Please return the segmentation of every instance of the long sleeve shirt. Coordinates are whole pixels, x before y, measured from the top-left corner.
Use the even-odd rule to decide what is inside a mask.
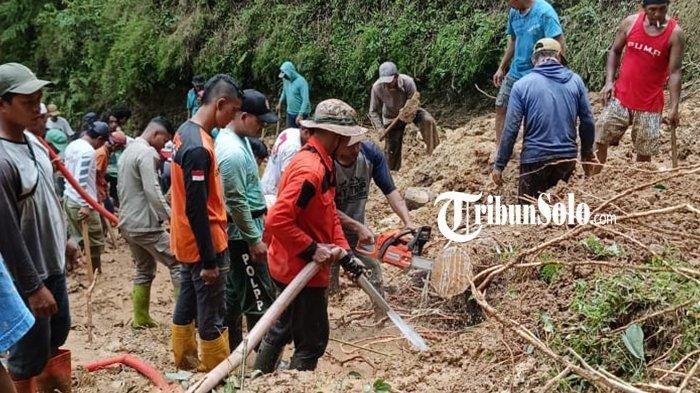
[[[64,152],[66,168],[78,182],[81,187],[94,199],[98,199],[97,187],[96,162],[96,151],[88,142],[83,139],[77,139],[69,144]],[[90,206],[68,182],[64,192],[64,197],[83,206]]]
[[[139,137],[127,146],[119,160],[118,167],[118,191],[120,202],[119,227],[128,232],[154,232],[163,230],[162,222],[170,220],[170,209],[161,190],[157,172],[157,164],[159,157],[155,149],[149,145],[147,141]]]
[[[264,227],[263,214],[266,207],[265,201],[258,175],[257,163],[247,138],[238,135],[232,130],[227,128],[220,131],[215,142],[215,148],[218,165],[223,187],[225,202],[232,221],[228,229],[229,240],[244,240],[251,246],[261,241]]]
[[[108,186],[106,176],[110,158],[110,152],[106,144],[101,147],[95,151],[96,177],[96,182],[98,198],[98,202],[102,203],[106,198],[108,193],[107,190]]]
[[[311,106],[309,94],[309,85],[305,78],[298,73],[291,62],[285,62],[281,67],[281,71],[289,77],[284,80],[282,93],[280,97],[280,102],[286,102],[287,108],[286,112],[291,115],[301,115],[308,116],[311,111]]]
[[[335,204],[334,165],[330,156],[321,143],[313,136],[302,150],[293,158],[283,175],[277,200],[268,213],[265,223],[265,228],[271,239],[268,251],[268,265],[271,277],[282,283],[287,284],[295,277],[312,258],[319,244],[332,244],[348,250],[349,246],[341,227]],[[325,266],[307,283],[309,287],[327,287],[329,282],[329,267]]]
[[[578,153],[576,124],[579,119],[578,135],[581,141],[581,155],[585,157],[592,155],[595,127],[587,90],[583,81],[579,76],[556,62],[547,62],[534,68],[532,72],[515,83],[511,92],[506,119],[495,165],[496,169],[503,170],[511,156],[521,124],[525,124],[521,157],[521,163],[528,164],[558,159],[575,158]]]
[[[51,163],[48,152],[32,134],[25,132],[25,142],[0,141],[0,222],[3,226],[3,230],[0,234],[0,251],[15,279],[20,292],[28,295],[40,288],[47,277],[65,274],[66,227],[64,214],[54,188]]]
[[[377,129],[382,129],[398,116],[400,111],[404,106],[407,100],[418,90],[414,81],[409,75],[400,74],[398,78],[398,85],[396,89],[389,89],[386,84],[381,83],[377,80],[373,85],[371,91],[369,114],[370,119],[373,125]]]

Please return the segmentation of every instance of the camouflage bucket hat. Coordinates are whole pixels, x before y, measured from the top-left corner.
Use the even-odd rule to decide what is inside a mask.
[[[337,99],[328,99],[318,104],[312,118],[301,121],[301,126],[305,128],[323,129],[343,136],[349,136],[353,140],[358,141],[367,133],[367,129],[359,125],[356,119],[357,115],[355,110],[349,104]]]

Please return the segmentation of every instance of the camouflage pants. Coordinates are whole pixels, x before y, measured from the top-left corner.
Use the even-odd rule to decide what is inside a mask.
[[[636,111],[624,107],[619,100],[613,98],[608,105],[604,109],[596,126],[596,134],[595,139],[597,143],[616,146],[627,130],[631,125],[632,129],[632,139],[637,155],[650,156],[658,154],[659,149],[661,122],[662,118],[660,113]]]

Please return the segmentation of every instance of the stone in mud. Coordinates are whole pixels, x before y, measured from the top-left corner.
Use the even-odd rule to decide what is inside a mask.
[[[423,187],[410,187],[405,190],[404,194],[404,198],[406,202],[408,210],[415,210],[421,207],[433,202],[437,196],[434,192],[427,188]]]

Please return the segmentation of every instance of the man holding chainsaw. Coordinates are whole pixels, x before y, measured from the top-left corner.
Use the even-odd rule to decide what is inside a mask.
[[[377,131],[382,135],[387,131],[385,146],[385,152],[390,170],[399,170],[401,166],[402,145],[405,128],[407,123],[403,121],[404,117],[399,114],[410,98],[418,91],[413,78],[404,74],[399,74],[397,66],[392,62],[384,62],[379,69],[379,79],[372,85],[369,113],[370,120]],[[413,118],[412,122],[418,127],[426,147],[426,151],[429,156],[439,143],[435,119],[424,108],[418,108],[412,116],[407,116]]]
[[[324,354],[329,338],[329,324],[327,310],[327,287],[329,283],[329,266],[336,261],[353,277],[359,278],[364,272],[363,264],[342,250],[350,250],[336,212],[335,197],[335,170],[332,157],[343,146],[356,143],[363,138],[367,130],[357,124],[355,110],[341,100],[331,99],[319,103],[312,119],[301,121],[302,127],[308,129],[311,135],[309,141],[294,157],[284,172],[280,183],[277,201],[270,209],[264,225],[270,240],[268,255],[268,265],[271,276],[279,290],[283,290],[308,263],[318,263],[322,268],[306,285],[273,326],[261,343],[254,368],[266,373],[274,371],[285,345],[293,340],[295,348],[289,368],[302,371],[315,369],[319,358]]]
[[[338,149],[335,159],[336,181],[336,191],[335,202],[338,209],[338,215],[346,237],[351,248],[355,249],[358,245],[370,245],[374,243],[374,236],[371,230],[365,225],[365,209],[372,179],[386,197],[392,209],[402,221],[405,227],[412,227],[413,225],[404,200],[395,186],[386,160],[378,146],[367,140],[347,146],[342,146]],[[358,257],[372,273],[370,281],[383,296],[381,269],[379,262],[358,253]],[[335,263],[331,269],[331,276],[330,293],[338,292],[339,284],[339,266]]]

